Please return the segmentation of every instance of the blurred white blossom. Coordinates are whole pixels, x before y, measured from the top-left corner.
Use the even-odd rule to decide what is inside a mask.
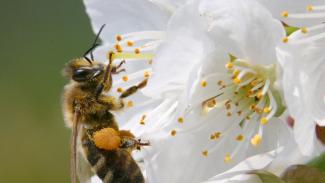
[[[317,138],[315,131],[316,125],[325,126],[325,72],[325,26],[324,22],[325,12],[325,0],[314,1],[306,0],[274,0],[270,1],[266,0],[260,0],[273,14],[273,16],[281,20],[291,26],[296,26],[301,28],[288,37],[283,38],[284,45],[278,48],[278,55],[283,71],[283,87],[287,106],[291,115],[295,120],[294,130],[296,139],[301,151],[307,155],[318,154],[324,150],[324,146]]]

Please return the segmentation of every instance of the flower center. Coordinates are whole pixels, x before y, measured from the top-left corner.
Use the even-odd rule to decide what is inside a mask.
[[[263,65],[252,65],[247,61],[242,59],[238,59],[230,54],[230,61],[225,66],[230,79],[227,84],[224,80],[218,80],[219,89],[216,95],[202,102],[204,112],[208,112],[215,107],[224,107],[227,116],[230,117],[236,115],[240,117],[239,125],[242,125],[247,120],[254,118],[264,125],[274,116],[279,116],[278,112],[283,112],[282,102],[277,90],[274,87],[274,83],[276,79],[276,70],[275,65],[261,66]]]

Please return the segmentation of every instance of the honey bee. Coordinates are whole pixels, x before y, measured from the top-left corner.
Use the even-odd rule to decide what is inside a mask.
[[[124,71],[122,67],[124,60],[117,66],[113,64],[113,52],[109,53],[109,63],[106,65],[102,63],[94,61],[92,51],[100,44],[97,44],[98,37],[104,26],[102,26],[98,34],[92,47],[84,54],[84,58],[78,58],[71,61],[67,64],[64,70],[65,75],[70,79],[70,83],[65,86],[63,97],[63,110],[66,123],[72,128],[71,147],[71,179],[73,183],[77,183],[77,169],[79,165],[77,161],[78,152],[77,148],[81,149],[82,153],[92,172],[98,176],[104,183],[144,183],[144,178],[139,167],[131,155],[132,150],[138,149],[142,146],[149,145],[149,143],[143,143],[134,136],[130,131],[120,130],[112,112],[120,110],[124,107],[123,99],[135,93],[140,89],[146,86],[147,80],[145,79],[137,85],[133,86],[126,90],[118,97],[102,94],[105,92],[109,92],[113,85],[112,75]],[[86,57],[90,52],[91,58]]]

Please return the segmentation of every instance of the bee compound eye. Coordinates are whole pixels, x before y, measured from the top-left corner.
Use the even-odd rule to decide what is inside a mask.
[[[89,69],[78,69],[74,71],[73,74],[72,78],[76,81],[84,81],[88,80],[90,73],[91,75],[91,70]]]

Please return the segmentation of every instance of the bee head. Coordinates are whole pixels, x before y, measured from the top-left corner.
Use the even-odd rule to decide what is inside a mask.
[[[64,75],[73,80],[80,83],[97,82],[101,81],[103,79],[104,73],[104,65],[97,62],[94,62],[90,63],[87,61],[83,59],[75,59],[68,63],[68,64],[64,70]]]

